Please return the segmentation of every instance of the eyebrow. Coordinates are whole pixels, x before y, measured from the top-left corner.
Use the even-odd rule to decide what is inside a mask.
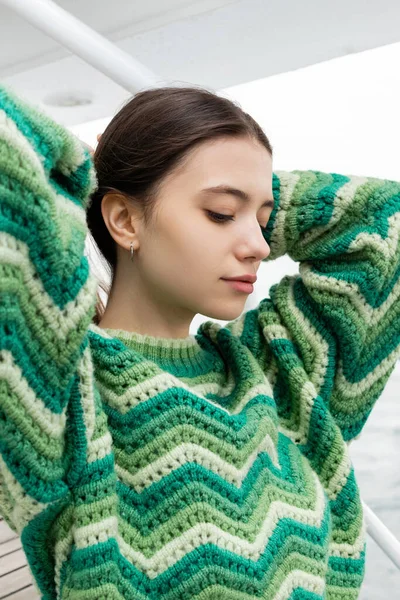
[[[242,201],[248,203],[250,200],[250,196],[245,191],[226,185],[222,184],[220,185],[202,189],[201,191],[206,193],[217,194],[226,194],[233,195]],[[274,208],[274,199],[268,199],[262,204],[261,208],[265,207],[269,207]]]

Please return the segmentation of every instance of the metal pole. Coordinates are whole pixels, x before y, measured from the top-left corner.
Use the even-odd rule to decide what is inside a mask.
[[[367,505],[363,500],[362,503],[366,520],[368,533],[392,561],[399,570],[400,568],[400,543],[390,531]]]
[[[127,53],[59,6],[51,0],[0,0],[0,2],[15,11],[32,24],[50,36],[114,81],[130,92],[135,93],[140,90],[159,85],[165,85],[164,81]]]

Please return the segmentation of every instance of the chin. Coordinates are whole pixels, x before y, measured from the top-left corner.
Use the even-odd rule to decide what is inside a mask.
[[[221,307],[210,310],[206,310],[206,312],[202,312],[200,313],[212,319],[224,321],[230,321],[234,320],[239,317],[242,313],[244,309],[245,302],[243,302],[240,306],[238,302],[236,307],[230,306],[232,307],[226,306],[221,308]]]

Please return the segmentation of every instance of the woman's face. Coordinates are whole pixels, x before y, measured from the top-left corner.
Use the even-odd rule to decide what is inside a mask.
[[[135,285],[145,286],[147,298],[194,316],[198,313],[219,320],[233,320],[241,314],[249,294],[235,289],[222,279],[248,274],[256,274],[261,261],[269,255],[270,249],[263,236],[261,228],[266,226],[272,211],[272,159],[267,149],[255,140],[227,137],[204,143],[194,149],[184,164],[164,180],[160,190],[153,222],[148,230],[141,224],[135,231]],[[206,189],[227,186],[243,191],[248,197],[247,202],[232,193]]]

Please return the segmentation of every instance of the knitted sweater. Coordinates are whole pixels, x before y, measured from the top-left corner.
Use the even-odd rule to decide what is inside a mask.
[[[278,171],[273,174],[274,209],[264,235],[271,248],[269,262],[286,253],[299,264],[299,274],[285,277],[268,291],[258,306],[223,326],[209,320],[185,339],[162,339],[120,330],[102,329],[92,323],[97,283],[83,250],[87,232],[85,210],[97,183],[90,155],[73,135],[5,88],[0,89],[0,512],[20,537],[42,600],[257,600],[356,600],[362,583],[365,565],[366,533],[360,495],[346,443],[358,436],[400,357],[400,182],[316,171]]]

